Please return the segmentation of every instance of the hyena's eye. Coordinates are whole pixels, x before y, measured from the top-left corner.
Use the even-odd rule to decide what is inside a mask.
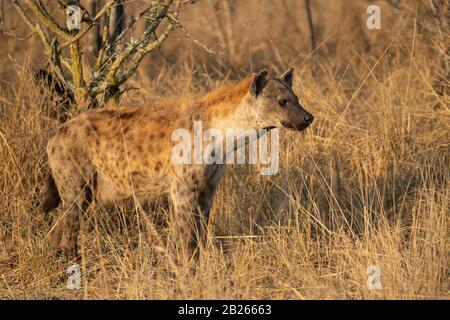
[[[278,99],[278,104],[283,107],[286,106],[287,102],[287,99],[280,99],[279,101]]]

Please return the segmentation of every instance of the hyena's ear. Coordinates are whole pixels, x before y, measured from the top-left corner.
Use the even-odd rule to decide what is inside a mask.
[[[280,79],[284,81],[292,88],[293,84],[293,68],[289,68],[283,75],[281,75]]]
[[[263,70],[258,73],[253,75],[252,83],[251,84],[250,88],[250,92],[255,98],[259,95],[266,84],[267,82],[266,76],[267,76],[267,70]]]

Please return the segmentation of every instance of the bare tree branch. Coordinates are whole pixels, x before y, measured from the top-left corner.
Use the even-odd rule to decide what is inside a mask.
[[[45,52],[48,56],[54,74],[66,88],[72,92],[77,103],[96,105],[99,97],[107,101],[112,97],[116,98],[125,91],[119,88],[134,74],[145,56],[153,50],[159,47],[169,36],[172,31],[178,27],[199,45],[212,52],[190,35],[177,19],[179,13],[184,4],[197,2],[182,0],[155,0],[143,8],[141,12],[129,20],[128,25],[125,24],[125,13],[127,1],[119,0],[107,0],[101,9],[97,8],[92,2],[88,3],[89,11],[81,5],[80,0],[58,0],[61,10],[67,11],[68,5],[79,6],[82,17],[78,17],[82,23],[77,29],[69,30],[57,23],[54,15],[46,8],[41,0],[12,0],[13,4],[31,31],[38,34],[44,46]],[[96,47],[96,57],[90,69],[92,73],[89,77],[85,77],[83,65],[83,54],[92,50],[82,50],[81,40],[94,32]],[[139,37],[126,40],[126,36],[131,33],[138,21],[145,20],[144,29]],[[168,23],[157,37],[156,30],[164,20]],[[65,48],[69,48],[70,59],[67,59],[67,54]],[[25,10],[21,2],[30,10]],[[63,70],[62,65],[68,68]]]
[[[109,72],[107,76],[108,81],[112,84],[119,85],[116,76],[119,69],[123,64],[128,57],[136,52],[140,47],[140,51],[136,54],[143,57],[134,60],[140,62],[145,54],[146,54],[153,49],[153,45],[149,46],[150,39],[153,33],[156,28],[165,17],[173,0],[165,0],[159,9],[156,16],[151,18],[150,23],[146,23],[145,29],[141,37],[136,41],[132,40],[125,50],[117,56],[112,64]],[[163,34],[163,38],[159,40],[164,41],[166,37],[165,34],[170,33],[173,27],[173,23],[169,25]],[[178,6],[181,1],[178,1]],[[158,41],[159,46],[160,41]],[[175,13],[178,14],[178,11]]]
[[[218,50],[213,50],[209,48],[204,44],[202,43],[191,34],[179,21],[175,16],[171,14],[167,14],[167,16],[176,26],[180,28],[183,33],[192,40],[196,44],[205,50],[206,52],[214,54],[224,54]]]
[[[313,75],[315,72],[315,64],[314,53],[316,49],[317,45],[316,42],[316,38],[314,26],[312,13],[310,0],[305,0],[305,5],[307,12],[308,20],[308,24],[310,33],[311,51],[311,63]]]
[[[125,18],[125,11],[124,7],[123,0],[116,0],[113,7],[111,16],[112,30],[110,37],[110,43],[115,43],[115,41],[117,37],[125,28],[126,21]]]
[[[68,40],[71,36],[70,32],[66,29],[58,25],[56,21],[52,18],[42,5],[40,1],[38,2],[35,0],[24,0],[25,4],[32,10],[38,19],[55,33]]]
[[[63,72],[60,64],[58,63],[59,59],[54,60],[53,62],[51,58],[55,56],[55,52],[53,47],[50,43],[46,34],[42,28],[37,22],[35,25],[27,15],[24,10],[19,4],[17,0],[13,0],[12,4],[16,9],[24,21],[29,27],[32,30],[37,33],[40,37],[45,49],[47,53],[50,58],[50,62],[54,71],[67,88],[73,89],[72,84],[63,76]]]
[[[110,0],[98,13],[95,17],[89,20],[89,26],[82,31],[77,33],[77,35],[73,37],[61,45],[61,49],[70,45],[79,40],[87,34],[91,29],[93,27],[98,24],[99,19],[104,15],[106,11],[110,9],[114,3],[114,0]]]

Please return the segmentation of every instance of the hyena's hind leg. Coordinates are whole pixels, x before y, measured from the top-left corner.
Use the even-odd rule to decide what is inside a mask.
[[[87,169],[85,174],[80,174],[80,168],[71,170],[66,167],[62,170],[53,170],[56,183],[62,203],[62,211],[61,216],[56,218],[53,228],[54,228],[51,241],[53,249],[64,254],[67,258],[78,258],[78,238],[80,227],[80,217],[88,207],[92,200],[92,191],[94,187],[93,183],[95,179],[93,174],[89,175]]]
[[[61,201],[60,195],[56,185],[56,183],[51,173],[48,176],[47,186],[45,194],[45,198],[42,203],[42,209],[45,215],[45,219],[51,221],[48,216],[49,216],[50,212],[57,208]],[[51,229],[51,247],[58,251],[60,250],[60,244],[62,233],[62,224],[55,223],[55,218],[52,222],[53,226]]]
[[[71,258],[78,258],[78,239],[80,227],[80,222],[81,216],[86,210],[92,200],[92,190],[88,183],[80,181],[82,185],[75,186],[71,189],[70,194],[63,203],[63,213],[64,215],[61,222],[62,224],[62,232],[60,244],[60,247],[65,256]]]

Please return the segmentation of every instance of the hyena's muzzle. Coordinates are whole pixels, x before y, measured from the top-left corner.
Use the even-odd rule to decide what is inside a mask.
[[[292,129],[299,131],[306,129],[309,125],[313,122],[314,118],[312,114],[306,110],[299,104],[295,108],[291,108],[287,114],[287,118],[280,121],[282,126],[287,128]]]

